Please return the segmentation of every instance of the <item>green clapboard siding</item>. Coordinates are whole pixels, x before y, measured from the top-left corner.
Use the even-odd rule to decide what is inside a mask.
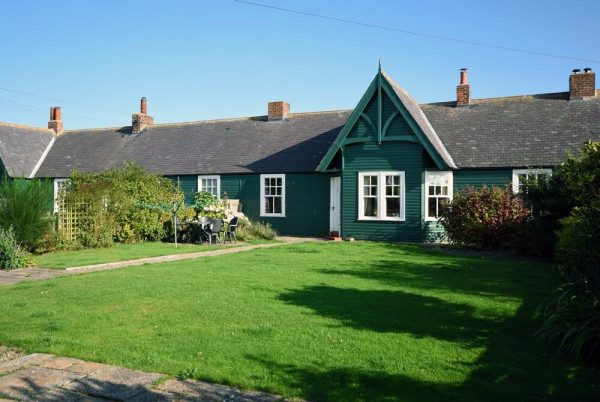
[[[309,173],[305,174],[286,174],[286,217],[260,217],[260,174],[220,175],[221,185],[221,196],[240,200],[240,209],[250,220],[271,224],[281,235],[319,236],[327,233],[329,228],[329,177],[321,173]],[[197,189],[197,175],[168,177],[179,183],[180,187],[186,194],[186,204],[191,205],[193,201],[193,196]]]
[[[243,204],[243,211],[251,220],[269,223],[282,235],[317,236],[327,234],[329,227],[329,177],[320,173],[310,173],[306,174],[286,174],[285,180],[286,204],[285,208],[286,212],[286,217],[260,217],[260,175],[252,175],[252,185],[247,185],[240,199]],[[222,186],[226,180],[222,175]]]
[[[482,170],[478,171],[468,170],[464,171],[458,170],[453,173],[454,191],[459,191],[467,186],[470,186],[476,188],[480,188],[484,185],[491,187],[491,186],[504,187],[512,182],[512,170]]]
[[[419,144],[404,142],[389,142],[379,145],[374,143],[354,144],[347,146],[344,153],[344,170],[342,176],[342,235],[347,236],[351,235],[358,239],[382,240],[391,241],[422,241],[428,236],[426,226],[421,219],[422,196],[423,147]],[[385,171],[383,170],[400,171],[405,171],[405,213],[406,221],[402,222],[378,221],[358,221],[358,173],[365,171]]]

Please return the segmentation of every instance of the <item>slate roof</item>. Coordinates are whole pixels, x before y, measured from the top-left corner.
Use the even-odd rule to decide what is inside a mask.
[[[444,161],[448,167],[455,169],[457,166],[438,135],[425,116],[416,101],[401,87],[384,72],[381,72],[382,76],[388,81],[399,99],[413,118],[433,146]]]
[[[168,175],[226,174],[231,173],[283,173],[314,172],[353,111],[339,111],[291,114],[288,120],[268,122],[266,116],[259,117],[172,124],[160,124],[149,127],[139,134],[132,134],[130,127],[89,130],[68,130],[55,137],[52,130],[0,123],[0,158],[11,176],[32,175],[38,164],[37,177],[67,177],[74,168],[87,172],[123,167],[126,162],[133,161],[153,172]],[[596,91],[596,98],[582,101],[568,101],[568,93],[560,93],[473,100],[468,107],[457,107],[455,102],[424,104],[418,105],[410,95],[383,73],[411,115],[448,166],[460,169],[550,167],[561,163],[570,152],[577,152],[586,140],[600,141],[600,90]]]
[[[52,142],[54,132],[51,130],[0,122],[0,158],[6,169],[9,176],[14,177],[24,176],[29,177],[48,146]]]
[[[567,156],[569,151],[574,152],[580,150],[584,142],[590,140],[600,141],[600,91],[597,91],[597,98],[583,101],[568,101],[569,93],[559,93],[476,100],[472,100],[469,107],[456,107],[454,102],[421,105],[421,109],[443,142],[459,168],[501,168],[550,167],[561,163]]]
[[[351,111],[324,112],[292,114],[285,121],[267,121],[267,117],[233,119],[174,124],[155,125],[147,128],[139,134],[131,134],[131,127],[94,130],[70,130],[60,134],[37,172],[38,177],[67,177],[72,169],[77,168],[82,172],[97,171],[123,166],[126,161],[134,161],[151,172],[166,175],[249,173],[279,173],[314,172],[316,168],[350,115]]]

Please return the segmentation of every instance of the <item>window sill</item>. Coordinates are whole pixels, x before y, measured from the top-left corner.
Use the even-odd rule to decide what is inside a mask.
[[[284,218],[287,217],[283,214],[261,214],[260,217],[271,218]]]
[[[403,222],[407,220],[404,218],[387,218],[383,219],[375,218],[359,217],[357,221],[368,222]]]

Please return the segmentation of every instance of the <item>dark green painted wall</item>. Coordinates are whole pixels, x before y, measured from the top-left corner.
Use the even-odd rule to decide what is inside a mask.
[[[344,152],[344,170],[342,176],[342,235],[347,236],[351,235],[358,239],[401,241],[422,241],[426,235],[421,218],[422,192],[422,176],[424,155],[422,145],[406,142],[385,142],[380,145],[373,143],[356,144],[348,145]],[[358,221],[358,173],[366,171],[387,171],[405,171],[405,221]]]
[[[281,234],[286,235],[318,236],[328,233],[329,227],[329,176],[321,173],[308,173],[304,174],[286,174],[286,217],[260,217],[260,174],[220,175],[221,183],[221,198],[227,194],[228,198],[240,200],[241,211],[253,221],[268,222]],[[180,187],[186,193],[186,204],[193,204],[193,194],[197,191],[197,176],[190,176],[168,177],[175,181],[179,180]]]
[[[408,142],[385,142],[380,145],[373,143],[361,143],[346,145],[344,152],[344,170],[342,174],[342,236],[351,235],[358,239],[398,241],[423,241],[441,230],[436,222],[423,222],[423,170],[436,170],[432,161],[421,145]],[[286,174],[286,217],[278,218],[270,218],[260,217],[260,174],[221,175],[221,196],[240,200],[242,212],[254,221],[269,222],[280,234],[289,235],[319,236],[329,232],[329,176],[322,173],[311,173],[307,174]],[[358,172],[384,170],[405,171],[405,222],[377,221],[358,221]],[[454,192],[458,191],[466,186],[481,187],[484,183],[488,186],[504,186],[512,181],[512,170],[454,170]],[[193,204],[193,194],[197,191],[197,176],[189,176],[169,177],[178,183],[186,195],[186,204]]]
[[[454,187],[455,192],[460,190],[466,186],[471,186],[477,188],[481,188],[484,184],[489,187],[493,186],[502,187],[512,183],[512,170],[507,169],[503,170],[458,170],[453,173]]]

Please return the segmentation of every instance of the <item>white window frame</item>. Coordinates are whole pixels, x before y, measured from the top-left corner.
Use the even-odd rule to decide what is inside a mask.
[[[260,217],[285,217],[286,193],[285,174],[260,174]],[[266,204],[265,183],[265,179],[278,179],[279,177],[281,180],[281,185],[282,189],[281,193],[281,213],[266,213],[265,210]]]
[[[524,174],[527,178],[531,175],[537,176],[541,174],[545,174],[551,176],[552,174],[552,169],[546,168],[536,168],[534,169],[514,169],[512,176],[512,189],[515,194],[519,193],[519,176]]]
[[[449,201],[452,201],[453,197],[453,171],[424,171],[424,188],[425,195],[424,199],[425,213],[425,221],[437,221],[440,219],[437,217],[429,217],[429,202],[430,196],[429,192],[430,176],[434,176],[435,183],[442,183],[442,180],[446,177],[448,177],[448,188],[446,196],[442,195],[435,195],[432,197],[439,198],[448,198]]]
[[[366,221],[405,221],[405,171],[365,171],[358,173],[358,219]],[[385,201],[386,197],[385,186],[386,188],[385,179],[386,176],[400,176],[400,192],[399,196],[400,200],[400,216],[396,217],[387,217],[387,210],[382,206],[386,205]],[[377,216],[364,216],[364,177],[366,176],[378,176],[377,187],[377,199],[378,211]]]
[[[59,212],[58,211],[58,198],[59,190],[63,188],[71,180],[68,178],[55,178],[53,184],[54,190],[53,190],[54,212],[55,213]]]
[[[217,184],[217,195],[213,194],[217,199],[220,199],[221,189],[221,185],[220,176],[218,175],[199,175],[198,178],[198,192],[202,191],[206,191],[202,189],[202,180],[215,180],[216,178]]]

